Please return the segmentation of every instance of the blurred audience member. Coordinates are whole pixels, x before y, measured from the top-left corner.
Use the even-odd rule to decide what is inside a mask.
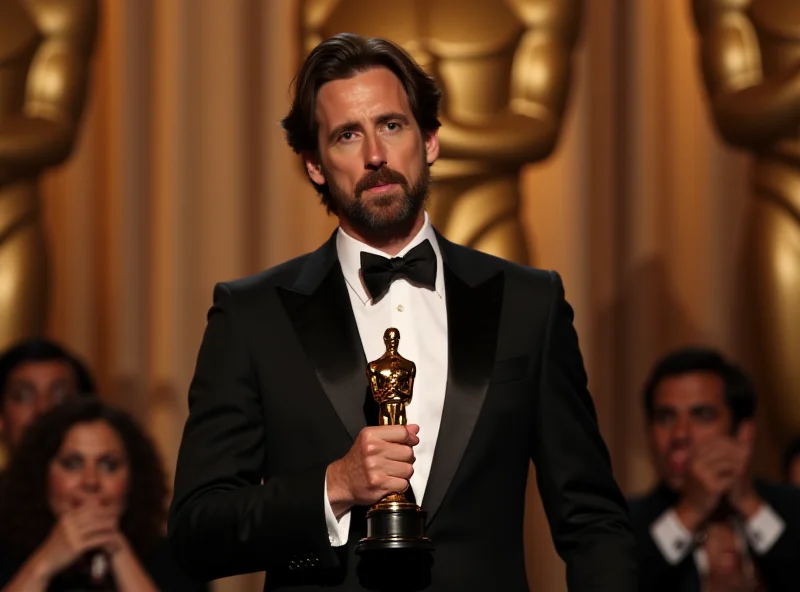
[[[0,425],[3,440],[8,449],[12,452],[20,440],[25,429],[37,416],[59,403],[78,395],[94,393],[94,383],[85,365],[75,356],[51,341],[36,338],[20,342],[0,354]]]
[[[154,590],[169,591],[206,590],[206,585],[192,582],[179,569],[173,561],[163,535],[166,507],[165,478],[153,445],[127,414],[95,399],[79,399],[56,406],[37,419],[25,432],[12,458],[0,490],[0,585],[5,592],[109,590],[145,592]]]
[[[800,549],[800,491],[790,487],[769,484],[752,478],[750,469],[755,431],[756,396],[752,384],[743,371],[712,349],[682,349],[667,356],[656,364],[644,388],[644,400],[650,443],[660,481],[653,492],[630,503],[631,522],[639,542],[642,591],[659,592],[705,591],[712,592],[797,591],[799,587],[796,566]]]
[[[784,454],[783,470],[784,478],[787,483],[796,487],[800,488],[800,436],[789,444]],[[800,552],[797,553],[800,557]]]

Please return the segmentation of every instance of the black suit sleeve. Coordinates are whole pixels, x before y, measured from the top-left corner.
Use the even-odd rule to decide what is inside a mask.
[[[761,485],[760,492],[764,499],[781,518],[784,523],[784,530],[773,546],[764,554],[760,555],[751,549],[751,554],[761,577],[770,592],[788,592],[797,590],[797,562],[800,557],[800,491],[790,486],[774,486]]]
[[[143,563],[145,569],[160,592],[210,592],[209,584],[190,578],[175,562],[171,548],[164,541]]]
[[[570,592],[634,592],[638,589],[635,542],[628,519],[626,503],[613,477],[608,452],[599,432],[594,406],[587,388],[587,380],[575,330],[572,323],[573,311],[564,298],[564,290],[559,276],[553,272],[551,306],[540,370],[541,382],[535,409],[536,419],[532,435],[531,454],[536,468],[538,485],[556,549],[567,565],[567,581]]]
[[[189,416],[185,426],[177,463],[174,498],[169,512],[168,533],[176,559],[192,575],[207,579],[265,570],[277,576],[288,570],[297,573],[337,567],[339,562],[328,540],[324,511],[324,485],[326,466],[311,467],[299,473],[265,476],[265,421],[258,382],[234,303],[235,299],[225,284],[215,287],[214,297],[189,394]]]

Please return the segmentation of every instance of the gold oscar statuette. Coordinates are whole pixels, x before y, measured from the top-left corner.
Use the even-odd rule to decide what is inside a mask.
[[[387,495],[367,511],[367,536],[360,540],[356,548],[357,553],[395,549],[433,551],[432,541],[424,534],[426,513],[416,504],[408,500],[404,493],[395,492]],[[372,394],[379,408],[378,425],[407,425],[406,407],[411,401],[416,368],[415,363],[402,357],[397,351],[401,333],[393,327],[384,332],[385,353],[378,359],[368,364],[367,373]]]

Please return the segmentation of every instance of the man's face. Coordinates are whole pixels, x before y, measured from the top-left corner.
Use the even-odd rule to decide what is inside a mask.
[[[715,374],[704,372],[696,372],[665,378],[656,388],[653,403],[653,417],[649,427],[650,443],[659,475],[672,490],[680,491],[683,485],[685,472],[690,455],[695,448],[715,439],[732,435],[733,418],[725,400],[725,386],[723,380]]]
[[[59,360],[27,362],[17,366],[9,374],[0,410],[3,437],[12,450],[17,446],[25,430],[37,417],[57,404],[77,395],[78,389],[75,373],[68,363]]]
[[[318,155],[305,154],[305,162],[310,177],[316,184],[327,185],[331,194],[334,210],[344,228],[362,234],[402,232],[412,226],[421,214],[428,188],[428,165],[435,161],[440,151],[436,132],[424,139],[411,111],[407,95],[399,79],[386,68],[375,68],[349,78],[328,82],[319,90],[316,105],[316,116],[319,126]]]

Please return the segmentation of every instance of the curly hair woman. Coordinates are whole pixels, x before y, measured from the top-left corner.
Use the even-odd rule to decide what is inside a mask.
[[[4,550],[0,563],[0,585],[4,591],[15,592],[103,590],[129,592],[206,590],[205,585],[192,582],[174,563],[163,539],[166,493],[165,478],[154,446],[128,414],[97,400],[78,399],[57,406],[39,418],[26,431],[0,486],[0,540]]]

